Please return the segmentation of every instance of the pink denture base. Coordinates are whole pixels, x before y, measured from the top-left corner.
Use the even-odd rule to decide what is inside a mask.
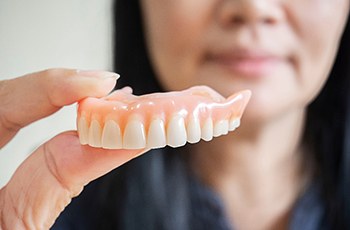
[[[117,90],[103,98],[86,98],[79,103],[78,112],[78,125],[82,117],[88,126],[84,128],[78,127],[79,136],[87,136],[81,139],[82,144],[90,144],[88,138],[88,134],[83,132],[88,132],[93,120],[100,125],[100,130],[96,129],[102,134],[106,121],[113,121],[119,126],[121,137],[115,137],[122,139],[125,128],[130,119],[137,119],[143,126],[145,136],[147,136],[148,128],[152,121],[156,119],[162,120],[166,130],[170,119],[176,116],[182,118],[184,125],[188,124],[190,117],[199,120],[201,128],[206,120],[210,117],[215,127],[215,122],[224,121],[230,121],[240,119],[249,100],[251,93],[247,90],[241,91],[232,95],[226,99],[211,88],[204,86],[197,86],[181,91],[161,93],[154,93],[140,96],[136,96],[126,90]],[[91,144],[93,147],[105,147],[101,144]],[[139,146],[134,148],[141,148]]]

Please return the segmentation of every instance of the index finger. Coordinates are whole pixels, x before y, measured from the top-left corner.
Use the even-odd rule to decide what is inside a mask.
[[[114,73],[102,71],[80,71],[72,69],[52,69],[30,74],[13,79],[0,81],[0,147],[4,145],[15,135],[18,130],[34,121],[47,116],[55,112],[63,106],[71,104],[84,98],[89,96],[96,97],[102,97],[109,93],[115,85],[118,75]]]

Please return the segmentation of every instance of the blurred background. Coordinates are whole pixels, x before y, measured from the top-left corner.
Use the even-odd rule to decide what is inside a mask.
[[[58,1],[50,0],[33,0],[29,1],[15,0],[0,0],[0,80],[7,79],[49,68],[59,67],[98,70],[112,70],[112,27],[111,23],[112,11],[112,0],[62,0]],[[42,143],[62,131],[75,129],[76,105],[67,107],[50,117],[34,123],[20,131],[12,141],[0,150],[0,187],[6,184],[15,170],[24,159]]]

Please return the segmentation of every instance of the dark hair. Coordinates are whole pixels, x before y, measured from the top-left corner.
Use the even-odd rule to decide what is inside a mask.
[[[320,94],[310,105],[308,109],[304,141],[306,146],[311,149],[311,157],[315,162],[317,171],[316,178],[321,185],[327,212],[327,223],[334,229],[350,229],[350,141],[350,123],[349,118],[350,110],[350,25],[347,21],[337,57],[329,78]],[[160,150],[153,151],[129,163],[117,170],[119,179],[113,179],[113,191],[110,196],[114,198],[119,210],[113,210],[118,216],[116,223],[124,229],[187,229],[190,221],[186,212],[190,204],[188,192],[188,176],[185,162],[182,154],[174,154],[170,148]],[[118,83],[118,87],[131,86],[136,94],[163,91],[156,79],[151,66],[146,47],[141,12],[138,0],[117,0],[114,5],[115,39],[115,70],[122,75]]]
[[[349,17],[341,40],[336,59],[328,79],[324,87],[318,96],[309,107],[306,122],[304,143],[310,147],[313,158],[316,162],[317,171],[316,176],[322,186],[323,197],[326,203],[328,220],[333,229],[350,229],[350,129],[350,47],[350,21]]]

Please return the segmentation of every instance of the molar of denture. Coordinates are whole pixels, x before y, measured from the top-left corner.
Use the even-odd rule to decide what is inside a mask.
[[[231,120],[230,118],[229,125],[229,131],[233,131],[238,127],[240,126],[240,119],[238,118],[232,118]]]
[[[119,126],[116,122],[112,120],[108,120],[105,124],[102,133],[102,147],[106,149],[118,149],[122,148],[122,138],[121,131]]]
[[[206,141],[208,141],[212,140],[213,136],[213,122],[211,118],[210,117],[206,119],[202,127],[201,132],[201,138]]]
[[[196,143],[200,141],[201,135],[201,131],[200,122],[198,118],[199,117],[191,116],[188,121],[187,126],[187,141],[190,143]]]
[[[226,135],[228,132],[229,124],[228,120],[222,120],[215,122],[215,123],[213,131],[213,136],[216,137],[223,135]]]
[[[167,144],[172,147],[177,147],[185,145],[187,141],[187,136],[186,132],[185,123],[183,117],[176,115],[169,120],[169,122],[167,128]]]
[[[90,146],[95,147],[101,147],[101,132],[102,134],[101,126],[97,120],[92,120],[90,124],[90,126],[88,134],[88,141]]]
[[[146,139],[144,125],[140,119],[138,117],[132,116],[128,121],[125,128],[124,132],[123,141],[123,148],[128,149],[138,149],[145,148],[146,144]]]
[[[84,145],[87,144],[88,144],[88,134],[89,130],[87,122],[85,117],[82,116],[78,121],[78,130],[80,143]]]
[[[152,120],[151,124],[150,124],[147,136],[147,144],[146,142],[147,148],[160,148],[166,146],[166,137],[164,123],[162,119],[157,119],[159,118]]]

